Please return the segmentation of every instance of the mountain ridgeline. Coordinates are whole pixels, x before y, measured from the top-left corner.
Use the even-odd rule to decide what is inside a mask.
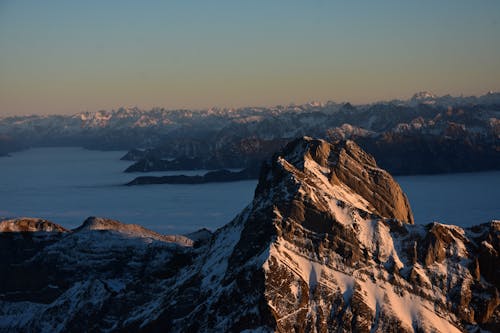
[[[90,332],[389,332],[459,332],[500,331],[500,221],[493,221],[465,229],[437,223],[422,225],[415,224],[407,198],[390,174],[379,167],[373,158],[352,141],[330,142],[304,137],[293,141],[266,161],[261,170],[253,201],[232,221],[213,233],[204,230],[185,236],[163,236],[140,227],[100,218],[90,218],[79,228],[68,230],[43,220],[11,220],[0,223],[0,253],[5,260],[0,261],[0,331],[47,332],[85,331]]]
[[[407,100],[399,100],[354,106],[348,103],[315,103],[270,107],[249,107],[236,109],[176,110],[155,109],[144,111],[134,108],[109,111],[85,112],[71,116],[24,116],[0,118],[0,155],[28,147],[51,146],[81,146],[92,149],[117,149],[130,150],[123,158],[136,162],[126,170],[136,172],[175,170],[251,168],[254,175],[258,170],[257,166],[292,139],[306,135],[332,140],[353,139],[365,150],[375,156],[379,164],[393,174],[407,174],[496,170],[500,169],[500,93],[490,93],[477,97],[467,97],[435,96],[429,93],[420,93]]]

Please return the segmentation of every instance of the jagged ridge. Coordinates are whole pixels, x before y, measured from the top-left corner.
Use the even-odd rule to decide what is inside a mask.
[[[264,165],[252,203],[230,223],[214,233],[208,242],[192,248],[159,240],[152,242],[135,242],[133,237],[122,233],[93,230],[72,233],[41,248],[30,258],[2,268],[3,276],[26,276],[26,285],[12,282],[1,287],[0,328],[9,331],[66,331],[86,329],[90,331],[187,331],[210,332],[251,330],[256,331],[298,332],[335,331],[345,332],[432,331],[451,332],[482,329],[498,330],[500,326],[499,268],[500,222],[492,222],[467,229],[439,224],[414,225],[411,210],[404,194],[391,177],[377,167],[375,161],[352,142],[329,143],[305,137],[293,142]],[[102,221],[94,220],[90,224],[99,230]],[[38,271],[36,281],[29,277],[32,270]],[[40,297],[34,290],[44,291]]]

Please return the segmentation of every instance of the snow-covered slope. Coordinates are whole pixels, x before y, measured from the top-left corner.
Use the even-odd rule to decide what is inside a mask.
[[[406,197],[390,175],[379,168],[373,159],[351,141],[332,143],[305,137],[293,141],[266,163],[262,170],[253,201],[230,223],[213,233],[202,232],[204,241],[187,247],[185,242],[170,242],[138,226],[128,226],[104,219],[89,219],[80,228],[33,250],[33,243],[17,241],[17,249],[31,252],[0,266],[3,282],[0,286],[0,331],[55,332],[73,331],[222,332],[425,332],[498,331],[500,327],[500,258],[500,222],[494,221],[468,229],[434,223],[429,225],[415,225]],[[3,256],[9,255],[12,233],[0,233],[0,247]]]

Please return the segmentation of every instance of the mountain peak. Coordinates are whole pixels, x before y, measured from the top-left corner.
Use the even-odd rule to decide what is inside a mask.
[[[264,165],[256,192],[262,191],[266,192],[281,181],[283,189],[288,189],[288,195],[295,196],[309,193],[318,203],[322,200],[324,204],[329,205],[333,202],[339,201],[346,205],[383,218],[393,218],[410,224],[414,222],[410,206],[406,196],[393,178],[384,170],[378,167],[374,158],[359,147],[353,140],[342,140],[333,142],[307,137],[302,137],[291,142],[279,153],[275,155],[271,161]],[[320,198],[329,198],[324,201]]]
[[[431,92],[427,91],[421,91],[416,93],[412,96],[411,100],[420,100],[420,101],[424,100],[429,100],[437,98],[437,96]]]
[[[128,224],[106,218],[90,216],[84,221],[80,227],[74,229],[74,232],[103,231],[108,231],[120,234],[127,237],[148,239],[161,241],[163,242],[176,243],[183,246],[192,246],[194,242],[193,240],[185,236],[179,235],[164,235],[160,234],[136,224]]]
[[[91,216],[84,221],[81,226],[74,230],[76,231],[87,230],[120,230],[125,229],[127,225],[115,220],[104,218],[99,217]]]
[[[238,297],[266,302],[272,315],[271,320],[263,315],[252,317],[253,322],[272,327],[277,331],[313,331],[310,327],[320,327],[325,331],[337,331],[341,326],[344,331],[376,332],[397,331],[405,332],[420,331],[428,332],[437,331],[460,332],[456,324],[493,321],[493,310],[500,302],[497,292],[479,280],[495,281],[496,271],[486,263],[497,259],[497,230],[488,225],[479,226],[472,235],[460,227],[437,225],[413,225],[413,217],[406,197],[399,186],[387,172],[379,168],[373,158],[352,141],[329,142],[308,137],[302,137],[291,142],[264,165],[252,204],[229,225],[215,235],[214,248],[218,245],[217,239],[232,240],[229,229],[239,236],[229,259],[223,267],[226,273],[220,283],[229,289],[233,280],[243,296]],[[462,283],[482,291],[471,294],[457,295],[455,291],[462,287]],[[467,310],[456,311],[440,300],[449,299],[456,304],[466,304]],[[443,266],[447,267],[444,272],[457,281],[435,287],[442,278]],[[220,245],[217,250],[211,250],[218,259],[228,252],[227,246]],[[479,254],[475,244],[482,244],[484,255]],[[242,313],[245,309],[234,309],[235,314]],[[478,308],[477,315],[471,312],[471,308]],[[475,281],[469,271],[474,271]],[[490,238],[496,241],[482,242]],[[213,279],[213,273],[205,279]]]
[[[160,242],[143,240],[161,236],[139,226],[101,218],[91,217],[66,237],[54,237],[42,242],[11,234],[0,236],[0,277],[0,319],[1,331],[42,331],[51,326],[55,332],[80,331],[83,323],[93,323],[92,329],[98,331],[161,331],[167,329],[172,332],[434,332],[497,331],[500,326],[500,223],[494,221],[467,229],[435,223],[430,225],[412,225],[413,219],[405,196],[391,176],[379,168],[372,157],[351,141],[330,142],[304,137],[293,141],[264,165],[254,199],[234,220],[212,234],[206,230],[200,231],[197,246],[172,246]]]

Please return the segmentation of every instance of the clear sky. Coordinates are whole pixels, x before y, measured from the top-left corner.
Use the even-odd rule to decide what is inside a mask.
[[[116,108],[122,106],[181,108],[229,107],[285,104],[319,100],[349,101],[357,103],[396,98],[409,98],[415,91],[428,90],[438,94],[482,94],[490,90],[500,91],[500,0],[340,1],[315,0],[191,1],[78,1],[0,0],[0,115],[43,113],[72,113]]]

